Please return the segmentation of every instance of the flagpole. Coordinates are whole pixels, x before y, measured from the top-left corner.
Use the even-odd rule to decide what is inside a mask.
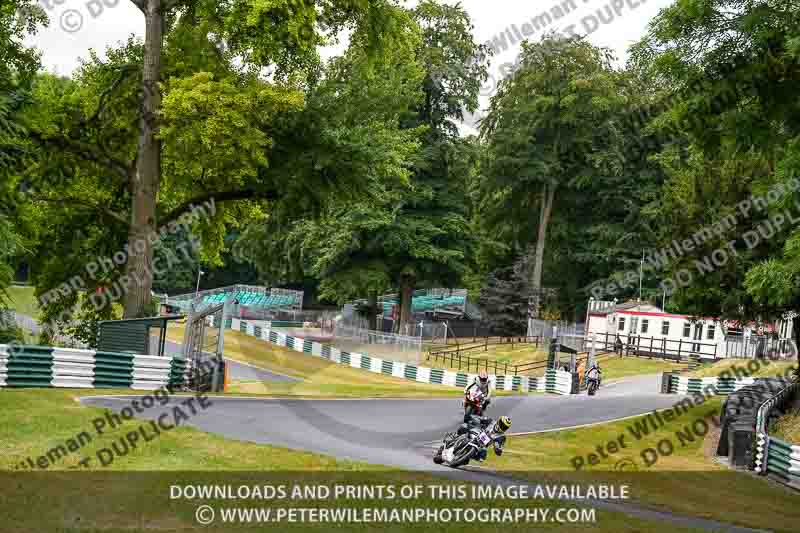
[[[642,258],[640,264],[640,269],[639,290],[639,300],[641,303],[642,299],[642,287],[643,275],[644,253],[644,249],[642,252]]]

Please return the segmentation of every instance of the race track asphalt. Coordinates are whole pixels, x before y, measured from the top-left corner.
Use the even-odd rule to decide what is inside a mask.
[[[241,397],[213,397],[211,407],[188,420],[188,424],[202,430],[238,440],[277,445],[322,453],[338,457],[417,470],[429,470],[434,466],[431,461],[432,443],[441,439],[446,432],[457,428],[461,418],[460,399],[368,399],[344,400],[265,399]],[[673,405],[680,397],[645,392],[632,394],[604,394],[602,389],[597,396],[556,396],[544,395],[501,397],[495,399],[487,414],[495,417],[504,414],[511,416],[513,421],[512,434],[549,430],[612,420],[636,415]],[[88,397],[81,400],[85,404],[117,411],[131,402],[132,396]],[[152,408],[141,415],[154,419],[182,400],[173,397],[171,404]]]
[[[211,405],[190,418],[187,424],[202,430],[237,440],[276,445],[321,453],[337,457],[397,467],[407,470],[426,471],[456,480],[499,485],[519,485],[520,481],[501,476],[489,470],[471,467],[453,469],[433,464],[432,455],[445,432],[456,429],[461,419],[460,399],[383,399],[327,400],[278,399],[215,396],[210,398]],[[569,396],[541,395],[497,397],[488,412],[488,416],[510,415],[513,420],[510,447],[515,433],[539,432],[608,421],[643,414],[656,409],[669,407],[681,400],[682,396],[658,394],[659,376],[637,376],[604,385],[594,398],[585,394]],[[590,505],[653,521],[668,522],[672,525],[696,529],[748,532],[753,530],[705,519],[645,508],[629,502],[591,500]],[[141,395],[93,396],[81,398],[83,404],[119,411]],[[154,419],[180,405],[186,399],[173,396],[166,405],[157,405],[138,416]],[[587,448],[594,448],[596,443],[587,442]]]

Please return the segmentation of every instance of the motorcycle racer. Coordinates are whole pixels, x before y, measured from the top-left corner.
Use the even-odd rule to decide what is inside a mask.
[[[470,393],[474,390],[481,392],[483,397],[480,409],[481,414],[485,412],[491,402],[491,390],[487,372],[482,370],[471,384],[468,385],[464,390],[465,397],[464,404],[465,409],[466,409]],[[469,415],[465,414],[465,421],[466,423]]]
[[[496,456],[501,456],[506,440],[505,432],[511,427],[511,417],[507,416],[501,416],[495,422],[489,417],[471,417],[470,421],[461,425],[456,435],[460,435],[467,432],[472,425],[480,425],[483,429],[487,429],[487,432],[492,440],[494,451]],[[483,448],[475,458],[482,462],[488,457],[487,448]]]

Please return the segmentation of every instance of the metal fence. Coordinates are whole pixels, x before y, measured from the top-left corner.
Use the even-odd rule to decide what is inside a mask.
[[[726,357],[740,358],[767,358],[772,359],[793,358],[797,358],[797,348],[794,341],[790,339],[783,339],[767,336],[761,336],[753,335],[745,337],[738,335],[729,335],[725,337],[725,353]]]
[[[756,455],[754,463],[754,470],[763,475],[770,474],[786,484],[796,489],[800,489],[800,446],[788,443],[769,435],[770,425],[789,409],[800,391],[800,382],[790,384],[760,406],[756,416]]]
[[[10,311],[7,316],[13,315],[13,320],[17,326],[29,333],[36,338],[42,333],[43,327],[40,322],[30,316]],[[85,349],[89,347],[87,344],[65,335],[58,334],[54,332],[49,332],[53,343],[64,347]]]
[[[529,319],[528,326],[527,336],[532,337],[545,337],[552,338],[554,334],[559,336],[578,337],[583,337],[585,330],[585,324],[572,322],[553,320],[549,320]]]
[[[352,352],[367,353],[372,356],[391,358],[401,361],[419,363],[422,357],[423,337],[392,334],[368,329],[335,321],[332,338],[330,344],[343,351]]]

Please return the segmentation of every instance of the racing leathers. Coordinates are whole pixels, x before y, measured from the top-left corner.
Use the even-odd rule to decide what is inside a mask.
[[[461,435],[469,431],[471,427],[479,426],[484,429],[492,440],[491,445],[493,446],[495,454],[498,456],[502,455],[503,449],[506,441],[506,437],[504,433],[496,429],[494,422],[490,417],[483,417],[471,416],[468,422],[461,424],[456,434]],[[488,455],[487,447],[483,447],[478,453],[475,458],[480,461],[484,461]]]

